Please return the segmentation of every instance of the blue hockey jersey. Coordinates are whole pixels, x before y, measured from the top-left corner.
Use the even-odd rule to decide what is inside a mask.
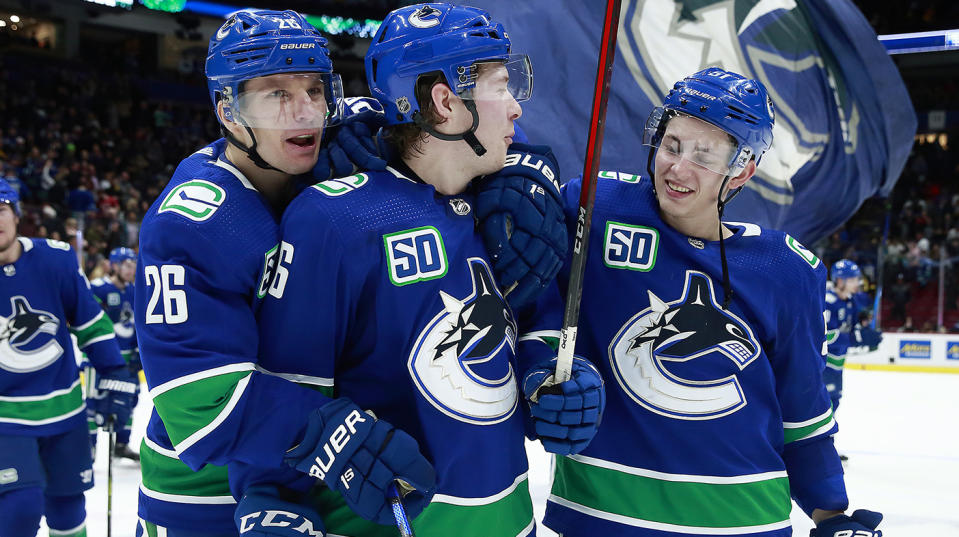
[[[487,253],[475,228],[471,193],[442,196],[430,185],[415,180],[409,169],[380,171],[322,182],[307,189],[288,207],[282,222],[282,257],[273,286],[258,315],[261,334],[261,366],[285,376],[325,385],[332,396],[345,397],[413,436],[437,472],[438,490],[430,505],[412,523],[417,534],[501,537],[529,536],[534,530],[524,445],[524,404],[518,388],[515,358],[516,323],[493,278]],[[396,528],[369,523],[351,514],[338,493],[322,487],[317,503],[329,534],[357,536],[395,535]],[[290,479],[316,483],[307,475],[286,474]]]
[[[233,460],[276,466],[304,428],[309,411],[326,401],[318,393],[256,370],[258,338],[253,309],[269,291],[270,269],[277,253],[278,217],[257,190],[224,156],[226,142],[221,139],[186,158],[145,216],[141,228],[134,311],[141,358],[155,408],[141,450],[142,480],[138,513],[146,520],[162,526],[212,532],[235,532],[233,517],[235,503],[230,493],[225,464]]]
[[[827,334],[826,338],[828,345],[826,357],[826,367],[837,370],[842,370],[845,360],[845,356],[852,343],[851,332],[857,321],[857,309],[853,298],[842,299],[834,290],[828,289],[825,295],[825,317],[827,329]]]
[[[128,362],[137,351],[137,344],[133,312],[134,300],[134,284],[127,284],[121,289],[109,278],[104,277],[91,280],[91,290],[103,308],[113,324],[117,342],[124,359]]]
[[[75,253],[68,244],[60,241],[19,237],[23,253],[16,262],[3,266],[0,276],[0,434],[47,436],[65,432],[86,423],[78,363],[70,333],[76,335],[78,348],[85,353],[100,374],[123,365],[111,323],[91,293],[88,281],[80,270]]]
[[[845,507],[845,494],[831,437],[837,429],[822,378],[824,344],[823,297],[825,270],[820,260],[787,234],[750,224],[726,223],[734,233],[725,243],[733,294],[728,310],[723,308],[722,270],[718,243],[685,236],[662,221],[650,180],[635,175],[604,172],[598,182],[575,351],[596,363],[605,380],[608,403],[597,435],[581,454],[556,458],[554,479],[544,524],[569,537],[697,535],[704,534],[790,536],[790,493],[817,507]],[[836,465],[821,469],[826,485],[811,486],[800,476],[786,475],[798,445],[832,454]],[[549,302],[551,296],[565,295],[570,269],[566,265],[557,280],[561,293],[545,295],[539,309],[555,313],[538,316],[540,325],[560,322],[561,304]],[[575,226],[581,183],[577,178],[562,188],[568,225]]]

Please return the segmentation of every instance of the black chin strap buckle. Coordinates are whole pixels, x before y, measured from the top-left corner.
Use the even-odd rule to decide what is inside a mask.
[[[476,109],[475,102],[471,100],[463,99],[464,104],[471,114],[472,118],[472,125],[468,130],[458,134],[449,135],[438,132],[423,116],[418,109],[412,116],[413,122],[421,129],[437,139],[448,141],[464,140],[471,148],[478,157],[483,156],[487,151],[485,147],[480,143],[475,134],[479,122],[478,113]]]

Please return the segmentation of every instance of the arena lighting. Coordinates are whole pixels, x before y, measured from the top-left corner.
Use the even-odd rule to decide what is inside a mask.
[[[141,2],[146,8],[162,11],[173,13],[181,12],[184,8],[187,0],[141,0]]]
[[[885,46],[889,54],[899,54],[953,50],[959,50],[959,29],[884,35],[878,37],[881,43]]]
[[[16,15],[11,15],[9,18],[12,23],[16,23],[20,22],[20,17]]]
[[[370,19],[356,19],[337,17],[312,15],[304,13],[304,17],[322,33],[332,35],[346,34],[370,39],[383,21]],[[243,9],[253,9],[248,7],[233,6],[198,0],[187,0],[183,10],[197,14],[223,18],[230,14]]]
[[[0,19],[0,28],[4,27],[6,26],[6,22],[4,20]]]

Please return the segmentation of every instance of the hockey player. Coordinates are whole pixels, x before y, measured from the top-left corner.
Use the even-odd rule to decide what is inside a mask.
[[[861,280],[861,272],[857,264],[847,259],[842,259],[833,264],[831,271],[831,286],[827,287],[825,298],[825,311],[827,352],[825,356],[825,369],[823,373],[823,379],[830,397],[833,412],[837,412],[842,394],[842,381],[844,364],[847,352],[852,343],[853,326],[858,323],[858,311],[854,298],[859,289]],[[840,460],[845,461],[849,458],[844,454],[840,454]]]
[[[294,195],[299,178],[330,177],[322,168],[336,156],[319,144],[326,130],[341,115],[341,81],[332,70],[325,39],[300,15],[292,11],[240,11],[231,16],[211,38],[206,68],[211,98],[224,136],[185,159],[145,217],[141,229],[134,312],[143,366],[155,408],[140,450],[142,474],[137,535],[218,537],[238,534],[232,518],[236,504],[229,492],[225,463],[235,460],[270,466],[280,464],[284,453],[304,431],[310,411],[328,401],[320,394],[255,367],[258,340],[253,311],[259,301],[270,293],[274,264],[290,255],[278,249],[278,222],[285,205]]]
[[[788,234],[745,223],[721,222],[723,208],[756,171],[756,165],[773,140],[773,107],[761,83],[718,68],[707,68],[677,83],[647,120],[644,140],[651,147],[646,176],[609,172],[598,180],[576,347],[587,356],[604,356],[597,363],[611,393],[602,426],[582,454],[556,458],[553,485],[544,524],[565,536],[790,535],[791,495],[817,525],[811,536],[872,535],[882,515],[861,509],[849,516],[841,466],[832,438],[837,428],[822,377],[824,345],[823,296],[825,269],[821,261]],[[575,226],[582,180],[574,179],[563,187],[568,225]],[[557,279],[564,295],[569,276],[568,264]],[[559,325],[560,304],[553,305],[555,327]]]
[[[131,248],[119,247],[112,250],[109,255],[110,275],[91,281],[91,290],[113,324],[120,351],[133,377],[137,380],[141,369],[133,316],[134,294],[134,282],[136,270],[136,254]],[[129,443],[132,425],[132,419],[118,428],[114,455],[139,462],[139,455],[129,447]],[[95,421],[90,428],[91,436],[91,445],[95,448],[97,441],[97,425]],[[134,409],[137,403],[136,398],[133,402]]]
[[[859,288],[861,279],[861,272],[857,264],[847,259],[842,259],[833,264],[831,271],[832,288],[827,290],[825,296],[825,317],[827,329],[826,339],[827,343],[826,368],[823,373],[823,379],[831,400],[833,412],[837,411],[842,395],[842,372],[847,351],[851,344],[851,334],[853,326],[858,322],[858,312],[853,299]]]
[[[97,303],[69,245],[59,241],[17,237],[20,214],[19,197],[6,181],[0,179],[0,354],[0,536],[32,536],[38,533],[41,517],[45,516],[51,534],[75,537],[86,536],[84,491],[93,487],[93,473],[80,379],[71,333],[99,374],[98,389],[105,393],[95,408],[107,426],[127,421],[138,386],[129,374],[118,348],[111,323]]]
[[[281,224],[281,256],[273,286],[259,313],[261,367],[321,387],[330,401],[312,414],[305,436],[284,458],[298,473],[230,466],[231,484],[243,494],[235,517],[244,535],[298,535],[293,529],[276,529],[275,519],[267,519],[262,501],[274,495],[289,499],[288,489],[304,491],[323,480],[312,501],[288,502],[284,520],[308,519],[311,529],[338,535],[396,535],[387,492],[395,481],[405,493],[404,502],[416,534],[515,537],[534,533],[524,442],[526,407],[517,384],[522,372],[516,361],[517,322],[493,276],[490,258],[474,225],[473,179],[502,170],[523,100],[530,96],[532,74],[527,56],[512,54],[506,31],[483,10],[446,4],[421,4],[398,9],[387,15],[366,55],[366,70],[371,92],[383,105],[389,125],[384,134],[394,156],[386,171],[362,173],[313,185],[290,204]],[[548,445],[567,453],[583,446],[594,430],[602,407],[602,387],[596,368],[579,359],[572,380],[539,397],[532,410]],[[537,169],[556,164],[539,159]]]

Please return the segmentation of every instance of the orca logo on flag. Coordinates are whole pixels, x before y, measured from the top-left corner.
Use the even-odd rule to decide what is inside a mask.
[[[12,314],[7,317],[0,317],[0,368],[16,373],[27,373],[41,369],[56,361],[63,353],[63,349],[55,338],[59,327],[59,321],[52,313],[32,308],[25,296],[18,295],[10,298]]]

